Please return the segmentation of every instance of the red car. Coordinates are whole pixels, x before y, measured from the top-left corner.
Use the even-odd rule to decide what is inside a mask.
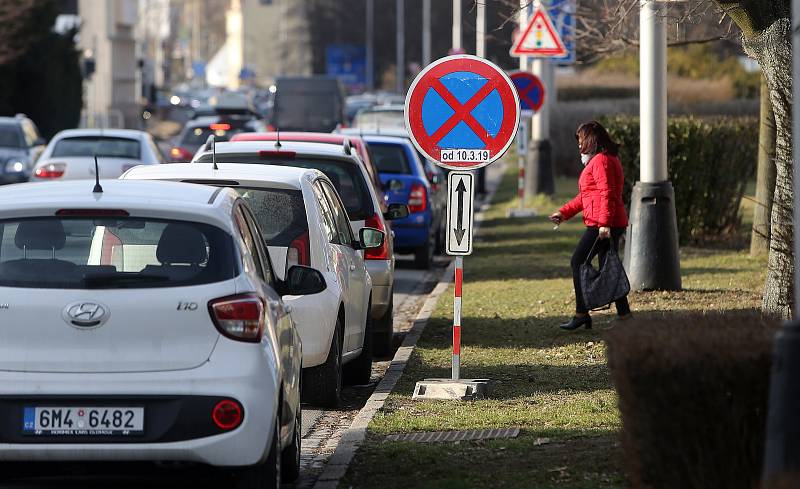
[[[383,190],[383,186],[380,180],[377,170],[372,161],[368,146],[360,136],[328,133],[304,132],[254,132],[250,133],[240,133],[233,136],[230,140],[231,142],[242,141],[276,141],[280,136],[280,140],[298,142],[311,142],[326,143],[342,145],[347,138],[355,150],[363,163],[371,179],[382,208],[382,212],[386,212],[386,199]]]

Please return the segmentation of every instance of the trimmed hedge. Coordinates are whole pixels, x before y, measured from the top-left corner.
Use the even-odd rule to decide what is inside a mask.
[[[740,204],[748,181],[753,177],[757,164],[758,136],[758,119],[750,117],[702,119],[691,117],[675,117],[668,121],[668,173],[676,194],[676,209],[679,233],[681,243],[701,241],[707,238],[720,236],[735,231],[741,223]],[[602,120],[614,140],[622,144],[620,155],[625,175],[625,186],[623,195],[629,208],[632,185],[640,178],[640,126],[638,117],[619,116]]]
[[[626,471],[633,488],[678,489],[749,489],[757,487],[761,473],[765,439],[772,343],[778,324],[752,311],[726,312],[712,314],[692,313],[674,314],[635,320],[615,328],[606,334],[608,363],[618,396],[622,422],[622,443]]]

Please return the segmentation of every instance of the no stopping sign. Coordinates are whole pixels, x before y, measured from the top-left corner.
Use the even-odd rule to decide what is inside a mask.
[[[405,101],[405,113],[406,125],[412,140],[419,151],[428,158],[449,169],[464,170],[480,168],[500,158],[510,146],[517,130],[520,110],[517,91],[510,79],[500,68],[481,58],[469,55],[457,55],[443,58],[427,66],[413,81]]]

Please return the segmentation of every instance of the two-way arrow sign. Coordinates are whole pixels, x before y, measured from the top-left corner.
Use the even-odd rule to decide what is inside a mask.
[[[448,255],[468,255],[472,253],[473,220],[474,188],[473,173],[467,172],[451,171],[448,178],[447,234],[446,251]]]

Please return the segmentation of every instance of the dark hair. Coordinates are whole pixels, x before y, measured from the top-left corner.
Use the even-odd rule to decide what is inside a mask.
[[[591,121],[581,125],[577,130],[575,136],[578,141],[582,141],[580,145],[580,153],[595,155],[593,154],[606,153],[617,157],[620,145],[612,140],[606,129],[598,121]]]

